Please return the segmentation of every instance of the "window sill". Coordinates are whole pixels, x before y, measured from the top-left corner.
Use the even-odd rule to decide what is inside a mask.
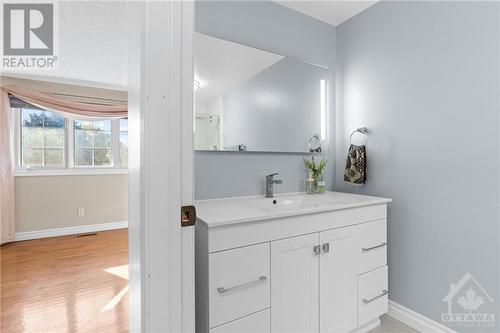
[[[15,177],[34,176],[65,176],[88,175],[107,175],[124,174],[128,174],[128,169],[122,168],[100,168],[96,169],[76,168],[71,169],[61,169],[57,170],[53,169],[49,170],[40,169],[24,170],[16,170],[14,174]]]

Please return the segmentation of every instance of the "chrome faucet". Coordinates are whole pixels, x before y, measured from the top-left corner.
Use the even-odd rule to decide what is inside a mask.
[[[268,175],[264,178],[266,178],[266,193],[265,197],[269,198],[273,198],[274,196],[274,192],[273,185],[276,184],[281,184],[282,182],[282,180],[275,180],[273,177],[276,175],[278,175],[278,173],[275,173]]]

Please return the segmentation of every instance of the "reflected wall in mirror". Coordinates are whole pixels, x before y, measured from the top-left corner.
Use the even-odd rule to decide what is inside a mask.
[[[194,40],[195,72],[195,120],[194,129],[195,133],[194,148],[198,150],[256,151],[291,152],[309,152],[309,139],[317,133],[326,142],[328,129],[327,125],[328,109],[327,102],[328,80],[328,68],[316,65],[205,35],[196,33]]]

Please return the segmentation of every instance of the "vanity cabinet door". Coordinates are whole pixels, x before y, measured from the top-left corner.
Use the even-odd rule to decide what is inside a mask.
[[[318,332],[318,325],[319,315],[318,311],[319,273],[319,260],[318,233],[271,242],[271,327],[271,332]]]
[[[355,227],[348,227],[322,232],[319,234],[322,253],[320,257],[320,291],[319,295],[320,301],[320,333],[328,333],[349,332],[357,326],[357,299],[356,295],[357,277],[358,244],[356,230],[358,229]]]

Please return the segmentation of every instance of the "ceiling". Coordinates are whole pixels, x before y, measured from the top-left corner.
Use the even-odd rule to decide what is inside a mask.
[[[60,1],[59,6],[59,36],[58,40],[59,48],[59,68],[55,71],[2,72],[2,75],[48,81],[122,90],[126,89],[127,81],[127,34],[126,1]],[[225,50],[226,56],[222,59],[230,70],[225,72],[227,79],[225,87],[219,87],[220,91],[212,91],[212,96],[223,91],[228,87],[251,77],[280,59],[274,55],[258,50],[254,51],[227,44]],[[372,5],[378,1],[275,1],[280,4],[333,25],[337,25]],[[234,61],[236,54],[247,53],[247,57],[260,59],[244,68],[243,72],[237,73]],[[204,54],[210,54],[210,50],[206,50]]]
[[[282,59],[284,57],[279,55],[209,36],[198,33],[195,33],[194,40],[194,64],[195,78],[199,83],[199,87],[196,92],[196,103],[207,103],[222,95],[230,89],[247,80]]]
[[[372,1],[358,1],[354,0],[348,1],[327,0],[319,1],[290,1],[292,0],[285,1],[281,0],[275,2],[294,10],[315,18],[331,25],[336,26],[342,23],[378,2],[380,0]]]
[[[36,71],[32,70],[23,72],[15,71],[2,71],[2,75],[30,79],[95,87],[125,90],[127,85],[128,48],[127,39],[128,35],[126,1],[59,1],[59,18],[58,22],[59,32],[56,42],[59,46],[58,57],[58,70]]]

